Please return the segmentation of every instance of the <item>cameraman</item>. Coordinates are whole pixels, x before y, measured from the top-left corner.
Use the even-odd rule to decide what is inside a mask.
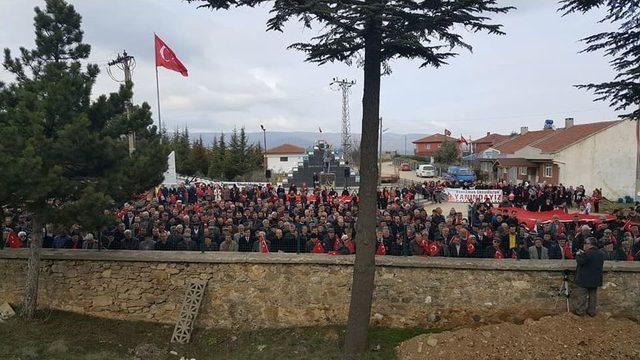
[[[583,248],[576,253],[576,260],[577,264],[575,280],[576,287],[576,305],[574,310],[577,315],[582,316],[586,313],[593,318],[596,314],[597,298],[597,288],[602,286],[603,278],[603,274],[604,254],[597,247],[597,241],[594,237],[590,237],[585,240]]]

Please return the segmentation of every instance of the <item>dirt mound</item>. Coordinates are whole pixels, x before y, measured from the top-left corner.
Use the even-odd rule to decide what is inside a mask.
[[[472,329],[463,329],[435,334],[424,334],[403,342],[397,348],[398,358],[404,360],[438,359],[442,360],[457,359],[489,360],[516,359],[541,360],[572,359],[614,359],[619,360],[640,359],[640,346],[637,341],[640,333],[640,324],[626,319],[615,319],[600,315],[594,318],[580,317],[570,314],[544,317],[537,321],[528,319],[521,325],[506,323],[484,326]]]

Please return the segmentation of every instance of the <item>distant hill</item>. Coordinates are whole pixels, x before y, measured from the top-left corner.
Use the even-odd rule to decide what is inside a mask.
[[[267,147],[272,148],[287,143],[307,148],[312,146],[317,140],[322,139],[339,148],[341,140],[341,133],[325,133],[307,132],[267,132]],[[426,134],[409,134],[385,133],[383,136],[383,151],[396,151],[400,154],[404,154],[405,148],[405,135],[406,137],[406,150],[407,154],[413,154],[414,147],[412,141],[426,136]],[[214,137],[219,137],[221,133],[204,132],[200,133],[190,133],[192,139],[196,139],[201,136],[206,145],[210,146]],[[246,132],[250,143],[260,142],[261,146],[263,143],[263,132]],[[352,138],[359,143],[360,134],[352,134]],[[230,135],[229,133],[224,133],[227,141]]]

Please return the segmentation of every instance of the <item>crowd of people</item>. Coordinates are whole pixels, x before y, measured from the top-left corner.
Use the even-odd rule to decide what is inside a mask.
[[[43,248],[114,250],[211,251],[352,254],[357,251],[354,239],[357,231],[358,197],[344,189],[341,193],[329,188],[288,187],[255,184],[244,186],[198,183],[170,188],[162,186],[124,205],[114,212],[115,222],[99,231],[90,231],[75,225],[70,228],[48,224],[43,230]],[[478,188],[502,189],[505,200],[502,204],[493,204],[488,200],[469,203],[467,214],[459,213],[453,208],[446,212],[440,206],[429,212],[416,202],[416,198],[431,199],[446,187],[461,185],[437,182],[426,182],[415,186],[382,188],[378,193],[378,213],[375,250],[377,255],[505,258],[528,259],[571,259],[587,238],[595,237],[607,260],[640,260],[640,234],[637,223],[640,219],[637,209],[630,207],[615,212],[615,220],[584,223],[577,217],[571,222],[561,222],[557,219],[528,228],[517,220],[516,213],[495,205],[519,206],[534,211],[571,208],[586,198],[584,187],[571,188],[525,184],[514,185],[477,183]],[[27,215],[18,212],[4,218],[0,246],[12,248],[28,246],[32,233]]]
[[[444,188],[471,188],[484,190],[489,189],[501,190],[505,196],[503,206],[513,206],[525,208],[529,211],[547,211],[557,209],[568,210],[574,208],[580,212],[588,214],[592,212],[600,213],[600,204],[603,198],[601,190],[596,188],[589,196],[583,185],[573,186],[534,184],[527,182],[515,184],[503,181],[488,183],[480,181],[473,184],[453,182],[429,181],[418,186],[418,191],[426,198],[438,203],[445,200]]]

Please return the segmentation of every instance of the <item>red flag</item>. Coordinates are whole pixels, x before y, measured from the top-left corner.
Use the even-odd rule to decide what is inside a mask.
[[[172,49],[167,46],[162,39],[155,35],[155,49],[156,67],[160,66],[181,73],[184,77],[188,76],[188,72],[186,68],[182,63],[176,56]]]
[[[449,136],[451,135],[451,131],[450,131],[447,129],[444,130],[444,134],[445,136]]]
[[[500,249],[496,249],[494,256],[494,258],[499,259],[504,259],[504,254]]]
[[[565,243],[563,246],[564,253],[565,255],[565,259],[573,259],[574,257],[571,249],[568,243]]]
[[[436,256],[438,255],[440,251],[440,247],[436,242],[432,242],[429,246],[428,248],[429,256]]]
[[[377,249],[376,254],[377,255],[386,255],[386,249],[383,242],[379,240]]]
[[[475,245],[469,242],[467,244],[467,253],[468,255],[472,255],[475,251]]]
[[[312,253],[325,253],[325,250],[321,242],[317,240],[316,239],[314,246],[312,250]]]
[[[6,243],[9,248],[22,248],[23,245],[22,242],[16,233],[12,231],[8,234],[7,238]]]
[[[269,248],[267,243],[265,237],[261,235],[259,238],[259,240],[260,252],[268,254],[269,252]]]

